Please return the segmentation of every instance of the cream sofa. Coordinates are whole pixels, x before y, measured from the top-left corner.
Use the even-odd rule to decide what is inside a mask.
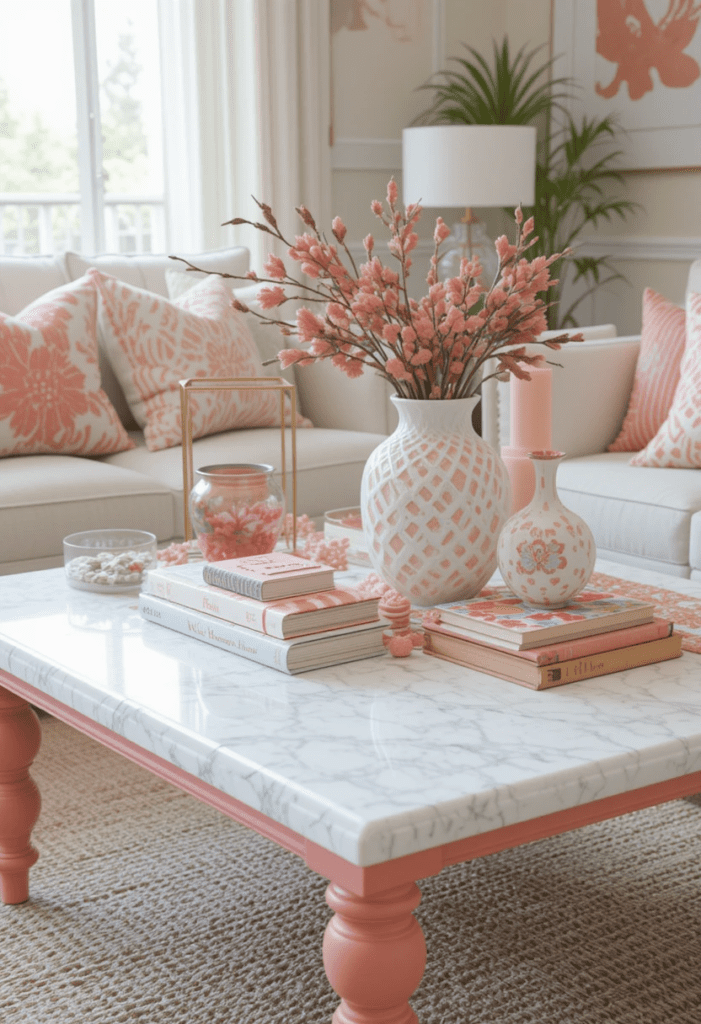
[[[557,475],[563,502],[584,517],[594,532],[600,556],[685,577],[701,578],[701,474],[695,470],[630,467],[627,453],[606,453],[606,445],[616,437],[627,408],[641,337],[615,337],[615,327],[590,329],[587,342],[566,346],[551,357],[563,366],[554,370],[553,445],[568,454]],[[138,447],[102,459],[48,454],[0,459],[0,575],[62,564],[61,538],[77,530],[110,525],[139,527],[154,531],[162,545],[183,536],[181,448],[149,453],[108,363],[101,358],[103,385]],[[386,382],[371,374],[352,381],[327,362],[286,372],[296,385],[299,407],[316,427],[298,430],[298,511],[318,518],[326,509],[357,504],[363,466],[369,454],[397,422]],[[105,256],[87,260],[70,253],[57,257],[0,258],[0,311],[16,314],[37,297],[95,266],[136,286],[167,296],[166,270],[177,266],[165,256]],[[220,462],[279,462],[279,429],[242,429],[195,441],[194,466]],[[509,386],[490,381],[483,388],[482,419],[484,436],[496,449],[509,444]],[[248,250],[241,248],[192,257],[205,268],[243,275],[248,267]],[[250,325],[264,359],[279,349],[280,338],[257,326],[251,317]],[[701,260],[691,266],[688,289],[701,292]]]
[[[701,578],[701,470],[691,469],[632,467],[628,464],[632,453],[608,453],[605,448],[616,438],[628,407],[641,336],[615,337],[613,327],[600,337],[569,345],[551,354],[551,360],[562,365],[553,369],[553,446],[567,454],[558,471],[558,490],[565,505],[583,517],[594,533],[600,557],[684,577]],[[509,385],[486,381],[483,391],[483,435],[496,448],[509,444]],[[691,264],[686,291],[701,292],[701,259]]]
[[[142,528],[154,532],[162,546],[183,536],[181,447],[149,452],[110,367],[101,352],[102,384],[137,446],[131,450],[96,459],[57,454],[14,456],[0,459],[0,575],[62,565],[62,537],[79,530],[109,526]],[[314,429],[297,429],[298,511],[317,518],[327,509],[358,504],[360,480],[365,461],[388,430],[385,391],[379,380],[347,381],[335,367],[322,366],[286,372],[297,387],[298,406],[314,424]],[[103,256],[87,260],[69,252],[57,257],[0,257],[0,311],[12,315],[46,292],[80,276],[92,265],[131,284],[167,296],[166,269],[180,267],[165,256]],[[280,466],[280,428],[228,431],[195,441],[193,448],[194,466],[228,462],[262,462]],[[248,270],[249,250],[239,248],[190,257],[206,268],[242,275]],[[253,316],[249,322],[264,359],[286,345],[281,335],[257,326]],[[280,372],[270,367],[271,376]]]

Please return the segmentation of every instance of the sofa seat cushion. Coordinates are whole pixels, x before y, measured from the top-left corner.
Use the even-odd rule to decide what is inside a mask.
[[[0,459],[0,493],[4,496],[0,513],[0,534],[3,546],[15,561],[62,555],[62,538],[76,531],[114,526],[149,530],[165,542],[174,536],[174,502],[169,489],[151,477],[93,459],[59,455],[29,455]]]
[[[319,428],[296,431],[297,449],[297,513],[319,516],[329,509],[358,505],[361,477],[367,457],[384,439],[384,435]],[[279,470],[281,463],[280,428],[257,428],[236,430],[199,439],[193,443],[193,467],[225,463],[267,463]],[[106,457],[106,463],[146,474],[170,490],[175,497],[176,517],[176,532],[183,534],[182,485],[183,479],[181,446],[150,453],[138,435],[133,435],[138,442],[135,449]],[[288,473],[291,469],[290,435],[287,431],[286,460]],[[292,508],[291,484],[287,485],[288,511]]]
[[[665,469],[630,466],[628,453],[606,453],[565,460],[559,467],[557,481],[559,494],[564,504],[583,518],[593,531],[598,549],[684,566],[689,566],[691,520],[695,512],[701,508],[701,473],[687,469]]]
[[[689,563],[692,571],[692,578],[698,578],[693,576],[693,572],[701,573],[701,509],[691,518]]]

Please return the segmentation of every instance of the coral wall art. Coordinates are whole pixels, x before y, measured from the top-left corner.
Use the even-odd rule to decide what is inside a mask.
[[[614,114],[624,131],[615,142],[623,154],[622,165],[629,169],[701,168],[701,0],[600,0],[584,3],[573,0],[553,0],[553,52],[558,73],[572,76],[579,88],[571,112],[600,117]]]

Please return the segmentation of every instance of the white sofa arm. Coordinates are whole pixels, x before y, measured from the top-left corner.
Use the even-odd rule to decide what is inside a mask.
[[[561,364],[553,367],[552,438],[554,448],[565,452],[568,458],[603,452],[619,431],[628,406],[640,344],[640,335],[565,344],[559,351],[546,352],[548,362]],[[510,444],[509,385],[492,379],[482,385],[483,437],[498,450]],[[545,353],[544,349],[535,346],[534,351]]]
[[[323,360],[307,366],[296,366],[296,381],[301,408],[315,426],[382,434],[387,434],[393,431],[397,419],[395,410],[388,400],[393,388],[375,372],[367,371],[359,378],[350,379],[329,360]]]

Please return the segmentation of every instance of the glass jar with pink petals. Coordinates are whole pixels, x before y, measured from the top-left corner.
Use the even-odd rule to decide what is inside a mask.
[[[274,477],[274,467],[264,464],[220,464],[198,468],[195,473],[196,482],[190,494],[190,515],[193,528],[197,535],[197,541],[205,560],[210,562],[271,552],[278,541],[285,515],[285,500],[281,489]]]

